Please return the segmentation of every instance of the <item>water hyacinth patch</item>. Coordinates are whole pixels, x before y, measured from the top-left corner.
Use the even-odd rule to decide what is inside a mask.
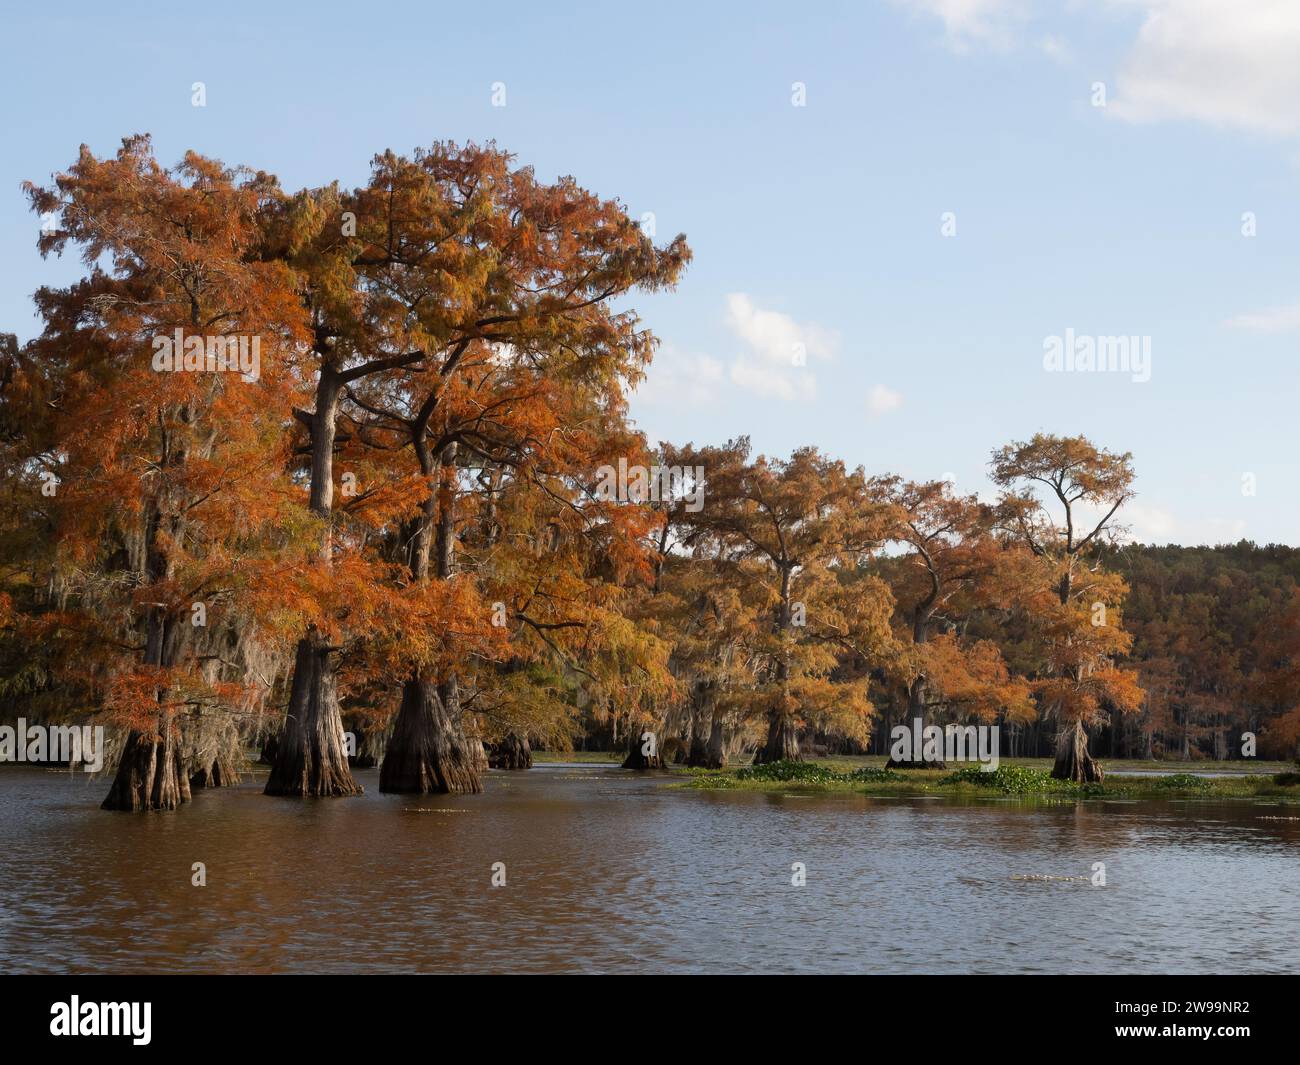
[[[985,771],[975,767],[964,768],[944,778],[940,784],[972,784],[1010,794],[1025,794],[1051,792],[1075,792],[1080,789],[1070,782],[1053,779],[1046,771],[1032,769],[1022,766],[1000,766],[997,770]]]
[[[1154,786],[1161,789],[1206,792],[1211,791],[1211,782],[1207,778],[1184,772],[1161,777],[1154,782]]]
[[[828,767],[808,762],[789,760],[782,760],[774,762],[746,767],[737,771],[736,777],[740,780],[775,781],[821,785],[842,782],[847,777]]]

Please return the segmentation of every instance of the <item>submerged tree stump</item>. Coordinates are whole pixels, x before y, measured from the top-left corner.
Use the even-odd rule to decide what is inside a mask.
[[[163,738],[133,731],[128,735],[109,794],[101,805],[101,809],[134,812],[149,810],[172,810],[191,799],[189,780],[182,770],[180,751],[168,725],[163,725]]]
[[[919,770],[923,769],[942,770],[947,769],[946,762],[941,760],[906,760],[898,761],[891,756],[886,765],[886,769]]]
[[[355,739],[354,753],[348,755],[349,766],[353,768],[374,768],[381,764],[385,746],[383,734],[372,731],[362,722],[354,718],[345,722],[347,729]]]
[[[190,788],[209,788],[234,787],[240,783],[241,775],[234,765],[233,761],[223,754],[218,754],[209,761],[206,761],[196,770],[189,775]]]
[[[1076,720],[1072,725],[1065,726],[1058,735],[1056,759],[1051,775],[1054,779],[1068,780],[1078,783],[1103,782],[1104,772],[1101,766],[1088,752],[1088,737],[1081,721]]]
[[[279,733],[273,732],[267,734],[260,748],[259,764],[268,765],[274,765],[279,745]]]
[[[533,764],[531,749],[526,736],[522,737],[511,731],[500,742],[492,745],[488,753],[488,763],[491,768],[513,770],[530,769]]]
[[[662,751],[652,739],[642,739],[642,731],[634,731],[628,735],[629,746],[627,755],[620,768],[642,771],[666,769]]]
[[[757,765],[783,761],[803,761],[798,742],[797,730],[793,720],[785,715],[775,715],[770,719],[768,736],[765,744],[754,753],[753,764]]]

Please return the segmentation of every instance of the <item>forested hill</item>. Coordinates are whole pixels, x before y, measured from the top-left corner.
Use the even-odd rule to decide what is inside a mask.
[[[1175,761],[1250,757],[1246,733],[1256,735],[1255,757],[1293,758],[1300,748],[1300,549],[1282,545],[1260,546],[1245,540],[1218,547],[1138,544],[1100,547],[1092,565],[1126,582],[1117,625],[1133,637],[1130,649],[1114,659],[1121,669],[1135,671],[1140,692],[1134,708],[1123,713],[1105,697],[1088,742],[1093,753],[1108,758],[1155,758]],[[1007,664],[1011,680],[1044,676],[1042,646],[1025,611],[1012,604],[1005,608],[953,616],[964,639],[996,643]],[[1040,699],[1029,713],[1020,713],[1007,703],[974,716],[1002,725],[1004,755],[1027,757],[1052,756],[1059,727]],[[905,691],[880,685],[874,695],[877,711],[868,750],[879,755],[889,752],[891,728],[917,714]],[[937,724],[975,719],[946,693],[926,703]],[[816,737],[828,752],[850,750],[830,731]]]
[[[1300,702],[1300,597],[1300,549],[1282,545],[1259,546],[1244,540],[1235,544],[1213,547],[1134,545],[1111,551],[1105,564],[1123,575],[1130,588],[1124,607],[1124,626],[1135,635],[1130,660],[1137,664],[1146,696],[1140,716],[1124,722],[1123,735],[1114,737],[1125,753],[1171,757],[1239,757],[1239,733],[1274,721],[1273,753],[1284,754],[1295,742],[1296,723],[1275,720]]]

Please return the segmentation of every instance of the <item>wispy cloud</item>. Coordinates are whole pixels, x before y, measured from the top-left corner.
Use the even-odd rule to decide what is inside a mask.
[[[1229,327],[1243,329],[1254,332],[1272,334],[1288,332],[1300,329],[1300,303],[1257,312],[1242,313],[1229,318],[1226,323]]]
[[[732,365],[730,371],[730,380],[738,387],[759,396],[787,401],[809,401],[815,398],[816,392],[815,379],[806,372],[796,373],[765,365],[739,357]]]
[[[1168,509],[1137,498],[1130,501],[1121,508],[1113,525],[1121,542],[1154,544],[1213,545],[1236,543],[1247,535],[1248,524],[1244,518],[1207,517],[1183,517]],[[1106,508],[1076,504],[1075,513],[1079,526],[1090,528],[1104,515]]]
[[[1011,48],[1017,43],[1021,28],[1028,15],[1028,5],[1025,0],[894,0],[895,4],[939,19],[943,22],[946,44],[955,51],[968,51],[977,46],[1001,50]]]
[[[876,417],[890,412],[900,407],[903,402],[903,396],[898,392],[893,390],[882,384],[875,384],[868,395],[867,404],[869,412]]]
[[[1108,61],[1116,64],[1106,116],[1136,123],[1187,120],[1274,136],[1293,136],[1300,131],[1300,5],[1296,0],[1094,0],[1090,3],[1031,4],[1025,0],[893,0],[894,4],[942,23],[945,41],[954,52],[1005,51],[1035,47],[1057,62],[1070,62],[1071,48],[1060,32],[1043,33],[1045,16],[1137,16],[1137,33],[1125,51]]]
[[[686,352],[669,343],[660,346],[645,378],[635,390],[637,399],[655,405],[680,404],[699,406],[715,402],[726,382],[726,370],[722,362],[708,356]]]
[[[739,390],[765,398],[791,402],[809,402],[816,397],[816,378],[809,364],[833,359],[840,338],[835,331],[812,322],[799,323],[788,314],[759,307],[746,293],[728,294],[723,321],[729,331],[743,342],[744,348],[729,364],[707,355],[689,352],[665,342],[658,351],[645,378],[634,392],[640,402],[660,406],[675,404],[697,406],[717,403],[728,390]]]

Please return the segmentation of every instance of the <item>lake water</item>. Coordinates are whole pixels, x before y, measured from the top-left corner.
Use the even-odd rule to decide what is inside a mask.
[[[299,801],[263,797],[262,778],[236,789],[195,793],[195,801],[173,814],[132,815],[99,811],[108,781],[29,767],[0,768],[0,972],[183,972],[555,971],[568,972],[1292,972],[1300,953],[1300,807],[1241,802],[1090,802],[1057,805],[698,791],[669,788],[670,779],[601,767],[539,767],[523,773],[492,772],[480,796],[419,798],[379,795],[377,770],[357,773],[368,792],[358,799]],[[206,863],[207,887],[191,886],[194,862]],[[506,886],[490,886],[495,862],[505,862]],[[806,886],[791,885],[794,862],[806,864]],[[1106,886],[1091,885],[1094,862],[1105,862]]]

